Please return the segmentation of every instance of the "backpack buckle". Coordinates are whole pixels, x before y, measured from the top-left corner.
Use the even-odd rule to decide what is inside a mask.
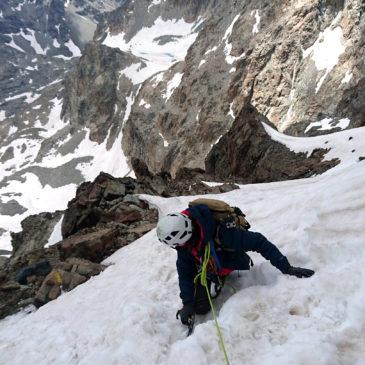
[[[230,229],[231,228],[236,228],[236,223],[233,221],[229,221],[225,223],[226,227],[226,228]]]

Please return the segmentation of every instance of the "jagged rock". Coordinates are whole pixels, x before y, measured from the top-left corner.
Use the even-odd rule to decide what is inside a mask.
[[[81,257],[95,262],[99,262],[110,254],[114,250],[118,249],[117,240],[120,233],[118,229],[110,228],[103,229],[98,229],[90,233],[74,235],[67,238],[58,244],[62,260],[71,257]]]
[[[108,174],[104,173],[100,173],[94,182],[88,182],[81,184],[76,193],[76,197],[70,201],[62,222],[62,234],[64,238],[76,233],[85,228],[95,227],[99,223],[114,221],[118,223],[125,223],[140,220],[142,217],[135,208],[130,208],[131,202],[122,203],[124,196],[130,196],[135,193],[148,193],[156,194],[155,190],[146,184],[138,183],[134,180],[130,178],[115,178]],[[148,209],[147,203],[139,203],[138,205],[144,209]]]
[[[158,195],[166,197],[184,195],[195,195],[213,193],[220,193],[229,191],[240,188],[236,185],[230,184],[212,187],[202,182],[202,180],[211,180],[212,176],[205,173],[205,171],[198,169],[191,169],[183,168],[178,171],[174,179],[168,172],[162,172],[155,175],[151,173],[145,163],[141,160],[132,157],[131,163],[138,179],[140,181],[153,187],[154,190],[158,192]]]
[[[269,121],[263,116],[251,105],[247,103],[236,119],[231,129],[213,148],[206,160],[206,168],[207,172],[217,179],[225,180],[230,179],[243,183],[252,183],[284,180],[302,178],[321,173],[334,166],[339,163],[338,159],[327,161],[322,161],[325,153],[329,151],[322,149],[313,151],[309,158],[303,153],[296,154],[280,143],[273,141],[262,126],[262,122],[269,123]]]
[[[87,260],[78,258],[70,258],[63,262],[59,263],[56,268],[51,271],[43,281],[42,285],[37,292],[34,299],[37,305],[38,306],[42,305],[48,302],[48,301],[56,299],[64,291],[68,291],[85,282],[90,277],[98,274],[104,270],[105,266],[91,262]]]
[[[57,211],[53,213],[41,213],[37,215],[32,215],[23,220],[21,224],[22,226],[22,231],[18,233],[11,233],[13,250],[12,259],[13,260],[29,252],[42,248],[46,245],[55,225],[61,218],[63,212]]]
[[[15,290],[20,289],[20,285],[17,282],[13,281],[8,281],[0,286],[0,291],[11,291]]]
[[[1,256],[0,257],[0,271],[2,267],[7,263],[9,259],[5,257]]]

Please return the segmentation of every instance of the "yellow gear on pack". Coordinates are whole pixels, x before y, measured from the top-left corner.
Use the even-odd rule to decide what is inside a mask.
[[[62,284],[62,277],[58,270],[54,270],[53,275],[53,279],[56,285],[61,286]]]

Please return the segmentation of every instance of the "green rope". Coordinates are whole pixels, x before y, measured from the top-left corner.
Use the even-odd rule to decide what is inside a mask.
[[[223,338],[214,307],[212,301],[209,288],[208,289],[207,278],[207,270],[210,257],[210,244],[208,243],[205,248],[204,257],[201,270],[195,278],[193,282],[196,282],[200,276],[200,279],[201,285],[205,287],[210,305],[213,315],[215,324],[219,338],[220,345],[222,350],[224,354],[225,360],[227,365],[231,365],[230,364],[227,353],[225,347]]]

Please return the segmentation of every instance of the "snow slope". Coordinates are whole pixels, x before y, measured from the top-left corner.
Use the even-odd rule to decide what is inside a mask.
[[[253,229],[261,232],[274,242],[293,264],[315,269],[317,273],[310,279],[299,279],[283,275],[258,255],[252,255],[255,265],[250,271],[231,275],[229,282],[236,290],[235,294],[228,284],[215,303],[231,364],[274,364],[359,365],[365,363],[365,318],[364,314],[365,300],[365,245],[365,160],[335,169],[331,173],[313,178],[286,182],[242,186],[239,190],[215,196],[240,207],[246,212]],[[19,313],[0,322],[0,361],[1,365],[34,364],[193,364],[224,364],[223,355],[219,348],[217,336],[211,314],[198,317],[194,334],[186,339],[186,330],[174,317],[180,304],[175,263],[177,253],[157,241],[154,230],[113,255],[105,261],[111,264],[103,273],[31,314]],[[179,197],[173,198],[145,197],[153,204],[159,207],[161,214],[183,209],[193,197]]]

